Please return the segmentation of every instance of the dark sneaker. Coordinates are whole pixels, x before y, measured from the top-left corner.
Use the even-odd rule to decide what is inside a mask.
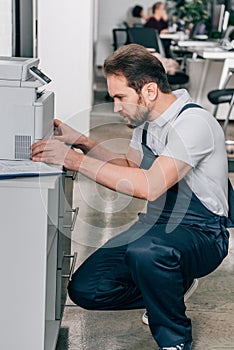
[[[184,295],[184,301],[186,302],[191,296],[195,291],[197,289],[198,285],[198,279],[194,279],[191,284],[187,290]],[[148,322],[148,318],[147,309],[142,316],[142,322],[147,325],[149,324]]]

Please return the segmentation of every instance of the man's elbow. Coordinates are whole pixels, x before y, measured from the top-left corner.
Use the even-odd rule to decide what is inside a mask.
[[[163,187],[154,189],[149,189],[145,195],[144,199],[145,199],[150,202],[152,202],[158,199],[161,195],[167,191],[167,187],[166,189],[163,185]]]
[[[151,169],[147,170],[143,170],[145,175],[144,179],[140,179],[140,181],[138,181],[138,189],[139,197],[150,202],[157,200],[163,193],[167,191],[167,187],[166,183],[164,179],[160,181],[155,182],[155,173],[152,173],[152,176],[151,173]]]
[[[143,185],[142,181],[141,184],[140,188],[138,187],[139,192],[138,193],[138,197],[140,198],[151,202],[156,200],[159,196],[160,195],[158,187],[158,185],[156,189],[151,183],[149,177],[146,176],[146,180]]]
[[[159,196],[159,194],[153,191],[144,191],[146,192],[141,192],[140,195],[136,196],[139,197],[141,199],[146,200],[150,202],[155,201]]]
[[[146,199],[148,200],[146,201],[152,202],[156,200],[156,198],[157,200],[159,196],[157,192],[157,194],[155,193],[149,193]]]

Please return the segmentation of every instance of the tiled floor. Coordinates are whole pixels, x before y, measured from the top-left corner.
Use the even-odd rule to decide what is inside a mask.
[[[143,310],[112,312],[94,312],[81,309],[68,300],[63,319],[57,347],[58,350],[144,350],[157,349],[157,344],[153,341],[148,327],[142,324],[141,319]],[[193,323],[194,350],[217,350],[234,349],[234,230],[231,234],[229,255],[218,269],[207,277],[200,279],[198,288],[187,303],[187,313]],[[112,236],[120,232],[131,224],[136,218],[138,212],[144,209],[145,202],[115,193],[96,184],[84,177],[79,175],[74,192],[75,196],[74,205],[80,205],[78,221],[75,228],[72,245],[73,250],[78,252],[78,265],[92,252]],[[127,146],[132,131],[126,127],[118,117],[111,116],[101,117],[97,114],[92,120],[91,136],[97,140],[105,143],[105,145],[118,152],[124,152]],[[231,176],[234,183],[234,172]],[[106,106],[107,110],[112,107]]]

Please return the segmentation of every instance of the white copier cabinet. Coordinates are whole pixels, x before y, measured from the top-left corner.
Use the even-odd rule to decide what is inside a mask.
[[[1,331],[0,342],[0,349],[15,350],[55,350],[62,314],[63,306],[61,306],[62,282],[63,255],[70,257],[70,245],[72,217],[73,208],[71,208],[73,176],[63,174],[46,176],[9,179],[0,181],[1,252],[0,256],[1,270],[1,285],[0,292],[2,304],[0,315],[0,327]],[[66,249],[62,246],[65,241]]]

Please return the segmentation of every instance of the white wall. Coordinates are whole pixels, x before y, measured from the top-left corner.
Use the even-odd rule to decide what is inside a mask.
[[[92,100],[92,83],[93,61],[93,0],[86,0],[81,2],[76,0],[38,0],[38,53],[37,55],[40,59],[40,67],[52,80],[47,89],[55,92],[55,111],[56,117],[68,123],[83,132],[88,132],[89,128],[89,116]]]
[[[12,54],[12,1],[10,0],[0,0],[0,55],[3,56],[11,56]]]
[[[128,21],[130,17],[131,10],[136,4],[140,5],[144,8],[144,12],[147,13],[147,9],[153,5],[157,0],[138,0],[140,1],[132,0],[99,0],[98,13],[98,31],[97,48],[97,52],[96,65],[102,65],[105,58],[113,52],[113,46],[112,29],[116,28],[123,27],[123,21]]]

